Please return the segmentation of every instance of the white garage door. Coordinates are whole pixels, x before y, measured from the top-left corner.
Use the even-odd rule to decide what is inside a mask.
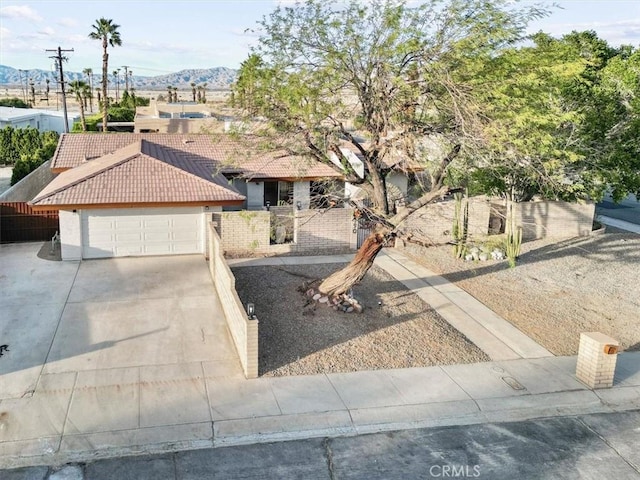
[[[82,211],[82,228],[83,258],[100,258],[130,256],[203,253],[203,216],[201,208],[182,208],[122,209],[88,210]]]

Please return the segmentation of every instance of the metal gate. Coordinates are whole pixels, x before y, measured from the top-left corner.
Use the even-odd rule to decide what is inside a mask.
[[[21,242],[50,240],[59,229],[58,211],[34,211],[26,202],[0,202],[0,242]]]
[[[358,218],[357,221],[357,248],[360,248],[364,242],[366,238],[370,235],[373,230],[373,224],[371,221],[364,218]]]

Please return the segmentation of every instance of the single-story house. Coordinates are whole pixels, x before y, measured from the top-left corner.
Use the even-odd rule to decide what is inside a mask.
[[[420,174],[425,170],[423,166],[413,161],[407,160],[406,156],[396,153],[394,154],[387,154],[384,158],[383,163],[388,172],[385,178],[389,203],[406,201],[409,194],[409,191],[413,177]],[[366,172],[366,168],[361,154],[354,145],[346,143],[340,147],[341,152],[349,162],[357,176],[364,179]],[[349,198],[361,198],[366,197],[366,193],[358,185],[347,182],[345,184],[345,196]],[[340,161],[335,153],[331,152],[328,156],[335,165],[340,166]]]
[[[247,148],[246,144],[227,136],[169,134],[95,133],[62,134],[51,164],[51,170],[59,175],[30,202],[34,209],[59,210],[62,259],[98,258],[137,255],[205,253],[206,225],[213,213],[225,209],[258,208],[283,202],[297,204],[302,208],[310,207],[310,182],[327,178],[340,178],[340,174],[328,166],[280,152],[258,153]]]
[[[0,106],[0,129],[9,126],[16,128],[34,128],[42,132],[47,131],[55,131],[62,134],[65,130],[65,124],[64,113],[60,111],[39,109],[8,107]],[[75,121],[80,121],[80,116],[79,112],[68,112],[67,119],[67,124],[70,131]]]

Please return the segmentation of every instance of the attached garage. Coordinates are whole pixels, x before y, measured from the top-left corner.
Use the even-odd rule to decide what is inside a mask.
[[[202,208],[194,207],[180,208],[121,209],[87,210],[81,211],[82,257],[86,259],[131,256],[185,254],[204,253],[204,222]]]
[[[34,209],[58,209],[59,213],[61,251],[63,260],[72,260],[132,256],[187,254],[205,253],[206,224],[214,211],[221,211],[223,206],[240,206],[246,198],[232,187],[222,175],[213,173],[218,168],[215,164],[204,162],[202,157],[142,139],[97,159],[85,161],[76,167],[63,171],[31,202]]]

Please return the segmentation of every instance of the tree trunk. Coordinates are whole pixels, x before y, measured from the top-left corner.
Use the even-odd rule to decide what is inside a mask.
[[[102,81],[102,95],[103,99],[102,108],[103,108],[102,115],[103,122],[102,129],[103,132],[107,132],[108,112],[108,94],[107,90],[108,76],[108,63],[107,42],[107,38],[105,35],[103,38],[103,48],[102,71],[103,76]]]
[[[80,102],[79,106],[80,110],[81,120],[82,131],[85,132],[87,131],[85,113],[84,107],[81,99]]]
[[[349,265],[326,278],[318,287],[318,291],[323,294],[329,296],[334,296],[346,293],[357,283],[361,280],[372,265],[377,255],[382,248],[387,238],[392,232],[387,226],[385,230],[379,231],[371,234],[365,241],[356,254],[355,258]],[[395,227],[393,233],[402,222],[417,209],[443,196],[449,192],[449,187],[444,186],[437,190],[425,194],[401,210],[387,222]]]
[[[334,296],[346,293],[357,283],[362,279],[373,263],[377,255],[382,248],[386,239],[384,234],[380,232],[370,234],[358,251],[355,257],[349,265],[328,277],[322,282],[318,288],[319,292],[328,296]]]

